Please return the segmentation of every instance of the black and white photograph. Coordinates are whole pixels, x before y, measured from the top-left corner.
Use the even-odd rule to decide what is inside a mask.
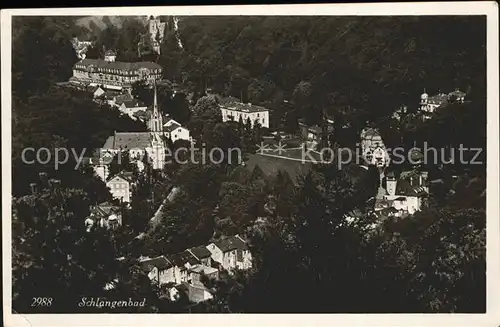
[[[456,14],[458,3],[441,3],[432,10],[390,13],[397,4],[383,3],[371,14],[360,4],[340,10],[341,5],[320,5],[329,10],[305,13],[312,5],[292,6],[290,10],[228,6],[218,14],[215,6],[205,14],[200,7],[169,11],[168,7],[62,9],[56,12],[21,9],[2,12],[2,82],[2,127],[2,177],[3,225],[4,319],[22,317],[23,324],[12,323],[5,326],[41,326],[30,318],[47,314],[145,314],[212,314],[481,314],[490,318],[469,325],[499,325],[490,316],[500,303],[492,280],[499,281],[498,160],[498,7],[493,2],[461,2],[467,8]],[[68,325],[86,325],[83,321],[64,315]]]

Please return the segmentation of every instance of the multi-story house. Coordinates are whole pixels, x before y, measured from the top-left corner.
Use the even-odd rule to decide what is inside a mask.
[[[221,112],[223,122],[231,121],[235,121],[237,122],[241,119],[245,124],[249,119],[253,127],[255,123],[259,123],[263,127],[269,128],[269,110],[263,107],[255,105],[248,103],[246,104],[242,103],[236,99],[231,97],[227,98],[221,99],[219,105]]]
[[[201,276],[204,275],[209,278],[212,279],[217,279],[218,277],[218,270],[214,268],[208,266],[202,265],[196,265],[192,267],[188,270],[188,271],[189,276],[188,277],[189,282],[193,285],[203,286],[204,285],[202,281],[201,280]]]
[[[251,254],[245,241],[238,235],[230,237],[224,238],[208,245],[207,248],[211,253],[212,260],[219,263],[225,270],[230,271],[235,269],[239,269],[243,270],[251,268],[252,264],[252,259]]]
[[[184,251],[179,253],[168,256],[169,261],[173,264],[174,268],[174,283],[178,284],[190,282],[190,278],[189,269],[200,263],[198,259],[191,254],[189,251]]]
[[[178,140],[182,140],[191,141],[190,133],[189,129],[186,128],[176,121],[172,119],[168,120],[163,126],[163,131],[165,136],[171,140],[173,142],[177,141]]]
[[[197,246],[199,247],[194,247],[187,250],[188,251],[195,257],[199,260],[201,264],[206,266],[209,267],[212,265],[211,252],[204,246]]]
[[[140,261],[140,265],[143,271],[147,273],[150,280],[160,286],[170,283],[174,280],[174,267],[170,261],[164,256],[160,256],[155,258],[145,258]]]
[[[143,111],[147,111],[148,110],[147,106],[146,106],[139,101],[135,99],[131,99],[133,100],[127,100],[120,102],[118,108],[120,112],[124,114],[129,116],[129,117],[134,120],[138,119],[134,116],[137,112]]]
[[[361,149],[365,160],[367,164],[372,164],[380,168],[388,166],[390,161],[389,153],[388,153],[381,136],[377,130],[372,128],[364,128],[361,133]]]
[[[401,213],[413,214],[416,212],[421,210],[425,203],[426,198],[428,197],[429,191],[427,180],[428,173],[424,171],[411,170],[413,171],[402,171],[398,180],[392,171],[385,178],[385,186],[386,191],[382,199],[389,202],[392,207]]]
[[[454,91],[447,94],[445,93],[440,93],[433,96],[430,96],[424,91],[420,98],[420,110],[424,112],[424,119],[428,119],[432,116],[430,114],[434,113],[436,109],[445,105],[451,102],[456,102],[463,103],[465,100],[466,94],[458,89],[455,89]]]
[[[132,182],[131,173],[122,172],[112,177],[106,182],[106,186],[109,188],[111,193],[114,198],[126,203],[130,203],[131,199],[132,191],[132,186],[133,186]]]
[[[109,49],[105,54],[104,60],[100,59],[83,59],[73,65],[73,75],[70,79],[71,82],[88,85],[100,85],[107,89],[124,90],[131,91],[133,83],[140,81],[145,81],[148,85],[162,78],[162,67],[156,63],[150,62],[123,62],[115,61],[116,53]]]

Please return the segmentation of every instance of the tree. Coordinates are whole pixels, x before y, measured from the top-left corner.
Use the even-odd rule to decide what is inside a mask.
[[[148,86],[144,80],[142,80],[136,82],[132,84],[132,95],[137,99],[145,103],[152,103],[153,95],[153,90]]]
[[[106,232],[86,233],[84,221],[89,211],[89,202],[85,193],[80,190],[60,188],[60,181],[49,179],[42,173],[40,182],[32,183],[33,193],[15,200],[14,209],[14,223],[17,227],[16,231],[21,233],[15,239],[13,246],[13,308],[18,312],[26,313],[41,310],[31,306],[33,294],[42,294],[53,299],[53,305],[44,309],[53,312],[76,312],[82,296],[93,295],[103,295],[103,287],[114,277],[115,265],[114,245]],[[41,280],[45,281],[42,283],[35,282]]]
[[[71,75],[72,66],[78,60],[70,42],[72,34],[75,30],[74,25],[64,17],[15,17],[13,21],[13,56],[14,60],[12,64],[13,90],[13,102],[20,101],[25,101],[34,94],[42,94],[48,90],[50,86],[57,82],[67,81]]]

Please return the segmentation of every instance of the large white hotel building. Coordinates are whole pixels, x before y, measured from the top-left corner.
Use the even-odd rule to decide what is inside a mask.
[[[87,85],[102,85],[105,89],[124,90],[131,90],[132,84],[138,81],[145,81],[149,84],[162,79],[162,67],[156,63],[150,62],[123,62],[115,61],[116,55],[112,50],[107,50],[104,60],[100,59],[84,59],[76,63],[73,67],[73,75],[70,79],[70,82]]]

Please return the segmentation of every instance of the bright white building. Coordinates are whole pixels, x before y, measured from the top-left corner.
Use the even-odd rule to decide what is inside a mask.
[[[401,173],[398,180],[392,172],[388,174],[385,180],[386,182],[386,191],[382,198],[388,202],[390,206],[394,208],[400,213],[414,214],[416,212],[422,209],[425,199],[428,195],[429,191],[427,184],[427,172],[410,171],[406,171]]]
[[[172,119],[168,120],[163,126],[163,131],[165,136],[167,137],[173,142],[180,140],[192,141],[189,130],[176,121]]]
[[[361,149],[365,159],[368,164],[372,164],[380,168],[386,167],[390,164],[390,159],[389,154],[378,131],[372,128],[367,128],[362,130],[361,135]]]
[[[436,109],[449,103],[455,101],[461,103],[465,102],[466,93],[459,90],[460,89],[455,89],[454,91],[447,94],[445,93],[440,93],[433,96],[430,96],[424,91],[420,98],[420,110],[427,113],[433,113]]]
[[[70,82],[80,84],[95,86],[99,85],[106,89],[119,90],[131,90],[134,83],[140,81],[144,81],[149,84],[153,84],[157,80],[162,79],[162,67],[156,63],[150,62],[123,62],[115,61],[116,53],[108,49],[105,55],[104,59],[83,59],[73,65],[73,75],[70,79]]]
[[[221,100],[219,106],[221,111],[222,117],[222,122],[230,121],[234,121],[238,122],[241,118],[244,124],[249,119],[253,127],[256,122],[260,124],[263,127],[269,128],[269,110],[265,108],[260,106],[254,105],[250,103],[245,104],[240,102],[234,98],[227,98]]]
[[[130,203],[131,199],[132,187],[132,180],[130,174],[124,173],[119,174],[112,177],[106,182],[106,186],[110,189],[110,192],[114,198],[126,203]]]

